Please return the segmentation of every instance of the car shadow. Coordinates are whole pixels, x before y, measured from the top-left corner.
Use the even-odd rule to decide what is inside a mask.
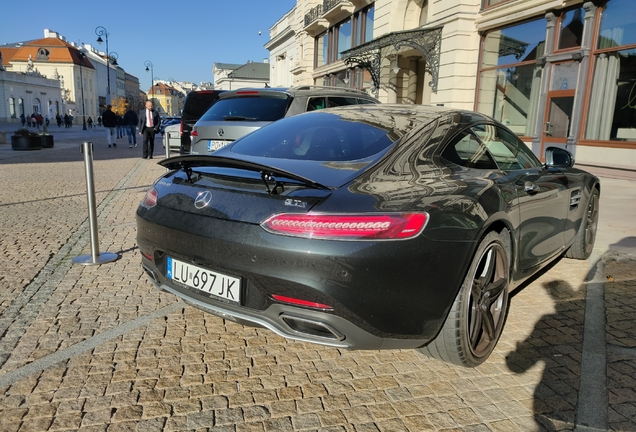
[[[554,431],[573,430],[577,423],[577,408],[579,404],[581,364],[585,327],[586,289],[574,289],[568,281],[559,279],[541,284],[554,302],[554,312],[542,316],[536,323],[531,334],[524,340],[517,343],[516,349],[506,356],[506,364],[513,373],[522,374],[541,362],[544,366],[543,377],[534,390],[533,411],[535,421],[541,430]],[[606,425],[613,430],[636,430],[636,328],[633,324],[636,314],[636,237],[627,237],[615,244],[596,261],[592,262],[585,281],[591,281],[599,264],[604,272],[604,296],[607,372],[606,382],[608,406]],[[540,272],[533,280],[544,274],[548,268]]]

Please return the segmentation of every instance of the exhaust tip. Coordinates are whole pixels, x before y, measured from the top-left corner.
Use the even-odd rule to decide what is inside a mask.
[[[281,315],[280,318],[285,324],[295,332],[319,338],[340,341],[346,337],[330,325],[322,322],[288,315]]]

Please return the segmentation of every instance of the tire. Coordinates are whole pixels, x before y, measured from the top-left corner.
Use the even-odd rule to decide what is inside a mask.
[[[428,345],[419,349],[425,355],[458,365],[468,367],[475,367],[485,362],[494,349],[502,332],[507,317],[509,304],[510,258],[510,239],[508,231],[504,229],[501,234],[492,231],[483,238],[476,251],[466,276],[447,318],[438,336]]]
[[[599,193],[598,189],[594,188],[588,201],[585,212],[582,219],[581,224],[575,236],[574,242],[566,252],[566,257],[574,259],[584,260],[590,257],[593,250],[598,226],[599,206]]]

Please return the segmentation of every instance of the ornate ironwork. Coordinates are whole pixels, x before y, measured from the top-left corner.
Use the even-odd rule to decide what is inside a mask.
[[[322,16],[323,12],[323,6],[322,4],[318,4],[318,5],[314,7],[305,15],[304,20],[304,26],[306,27],[316,20]]]
[[[357,64],[368,70],[374,82],[376,97],[380,87],[381,59],[391,54],[399,53],[400,49],[411,48],[418,50],[426,60],[425,65],[425,71],[432,75],[429,84],[435,94],[437,90],[439,74],[442,27],[424,28],[389,33],[359,46],[341,52],[343,62],[350,66]]]
[[[332,9],[344,0],[323,0],[323,13],[327,13],[328,11]]]

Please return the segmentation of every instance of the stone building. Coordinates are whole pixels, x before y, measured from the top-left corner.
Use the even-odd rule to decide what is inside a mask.
[[[95,71],[93,65],[79,50],[76,46],[58,38],[45,38],[11,45],[3,45],[0,49],[4,70],[0,78],[4,94],[3,100],[8,104],[0,110],[0,121],[18,122],[21,114],[29,115],[36,111],[53,118],[57,115],[71,114],[80,124],[84,115],[90,115],[94,106],[94,90]]]
[[[214,88],[218,90],[235,90],[240,88],[251,87],[261,88],[269,86],[270,78],[270,71],[268,62],[250,62],[242,65],[238,64],[218,63],[214,63],[213,68],[214,84]]]
[[[492,116],[509,127],[541,157],[547,146],[561,146],[573,152],[579,164],[636,170],[636,2],[631,0],[404,0],[297,0],[296,5],[270,28],[270,39],[266,46],[270,53],[270,86],[323,85],[361,88],[387,102],[443,105],[476,110]]]

